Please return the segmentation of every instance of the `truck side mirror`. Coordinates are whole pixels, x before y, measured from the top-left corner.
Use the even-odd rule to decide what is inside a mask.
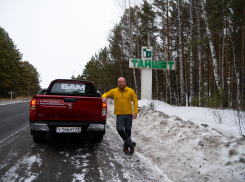
[[[101,97],[102,96],[100,92],[97,92],[96,95],[97,97]]]

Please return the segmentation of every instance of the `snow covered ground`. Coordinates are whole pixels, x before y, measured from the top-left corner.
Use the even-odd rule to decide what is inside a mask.
[[[228,181],[245,181],[245,138],[240,135],[235,123],[235,117],[233,111],[229,110],[224,111],[222,110],[216,111],[223,119],[223,124],[217,124],[211,110],[207,108],[191,107],[178,107],[169,105],[161,101],[139,100],[139,112],[137,120],[133,120],[132,139],[137,143],[135,155],[140,157],[149,162],[149,164],[164,175],[171,181]],[[107,123],[116,130],[115,125],[115,121],[113,100],[109,100],[108,105],[108,119]],[[156,110],[151,110],[147,107],[150,103],[154,103]],[[243,133],[245,133],[245,128],[243,124]]]
[[[0,101],[0,105],[14,104],[17,103],[26,102],[30,102],[31,99],[12,99],[14,100],[10,100]]]

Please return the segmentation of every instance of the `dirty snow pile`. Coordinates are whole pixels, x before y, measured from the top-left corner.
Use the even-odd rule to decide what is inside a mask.
[[[207,108],[193,107],[179,107],[169,105],[162,101],[142,100],[138,100],[139,110],[138,118],[133,121],[132,136],[132,140],[137,143],[136,150],[134,155],[142,156],[150,161],[150,162],[164,173],[170,181],[240,181],[245,181],[245,137],[240,135],[237,127],[234,113],[230,110],[223,110],[215,111],[222,120],[222,124],[218,124],[217,119],[213,111]],[[113,116],[114,110],[113,100],[108,100],[108,114]],[[108,120],[107,124],[115,128],[115,120]],[[149,109],[150,104],[154,105],[154,110]],[[245,133],[245,128],[242,124],[242,132]],[[121,140],[120,146],[123,142]]]
[[[31,99],[12,99],[14,100],[10,100],[0,101],[0,105],[3,105],[12,104],[26,102],[30,102]]]

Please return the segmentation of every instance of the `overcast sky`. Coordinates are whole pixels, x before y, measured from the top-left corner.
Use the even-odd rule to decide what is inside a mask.
[[[101,49],[108,45],[107,39],[110,31],[114,26],[116,22],[119,22],[122,12],[115,0],[28,0],[0,0],[0,25],[4,30],[8,32],[9,36],[23,55],[23,61],[29,61],[37,70],[40,74],[41,84],[41,88],[47,88],[51,80],[61,78],[66,79],[70,79],[72,75],[76,76],[82,73],[84,67],[91,57]]]

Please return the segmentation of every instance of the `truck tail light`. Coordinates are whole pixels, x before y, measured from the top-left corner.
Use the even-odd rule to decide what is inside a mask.
[[[36,106],[36,99],[32,99],[30,103],[30,118],[35,118]]]
[[[102,120],[106,120],[107,110],[107,103],[102,103]]]

